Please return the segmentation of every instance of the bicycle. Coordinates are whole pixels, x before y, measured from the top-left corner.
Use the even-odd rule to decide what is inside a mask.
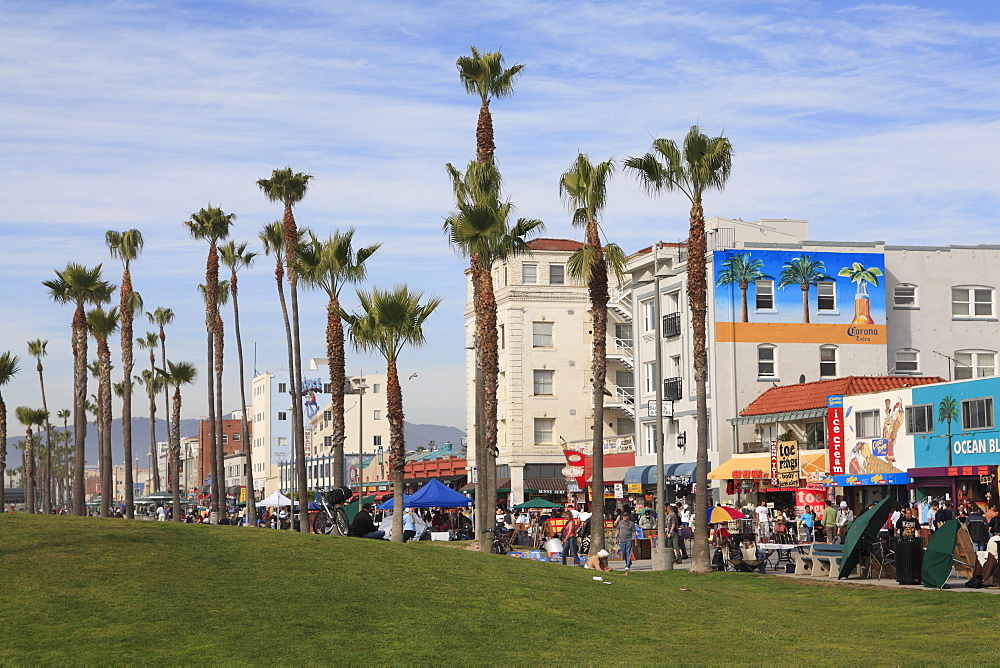
[[[499,528],[495,529],[486,529],[486,531],[494,533],[494,538],[491,547],[491,552],[495,554],[507,554],[513,542],[516,532],[514,529]]]
[[[325,489],[317,489],[317,497],[321,507],[312,520],[313,531],[318,534],[329,535],[335,532],[341,536],[347,536],[350,528],[348,518],[343,506],[352,498],[354,492],[345,486]]]

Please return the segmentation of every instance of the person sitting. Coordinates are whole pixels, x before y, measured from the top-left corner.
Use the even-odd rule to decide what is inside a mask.
[[[608,558],[610,555],[607,550],[602,549],[595,554],[588,557],[585,569],[599,570],[606,572],[612,572],[612,568],[608,564]]]
[[[385,535],[384,531],[378,530],[374,523],[371,513],[372,507],[370,503],[366,503],[356,515],[352,523],[350,533],[351,536],[375,539],[383,539]]]

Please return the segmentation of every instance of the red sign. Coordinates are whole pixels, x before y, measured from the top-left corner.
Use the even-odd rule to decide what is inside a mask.
[[[798,488],[795,493],[795,504],[797,509],[801,512],[807,505],[815,508],[816,506],[824,507],[827,496],[826,488],[820,489]]]
[[[588,478],[586,462],[586,455],[576,451],[564,450],[564,454],[568,467],[580,467],[580,475],[575,476],[578,487],[582,490],[587,488],[587,478]]]
[[[775,487],[779,485],[778,468],[778,446],[776,440],[770,440],[770,475],[771,485]]]
[[[733,480],[748,479],[759,479],[763,478],[763,472],[760,470],[733,470]]]
[[[844,439],[844,429],[843,396],[836,395],[828,397],[827,431],[827,437],[829,449],[830,475],[842,475],[847,473],[845,463],[846,457]]]

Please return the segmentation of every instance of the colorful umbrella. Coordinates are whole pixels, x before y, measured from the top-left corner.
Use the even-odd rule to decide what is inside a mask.
[[[949,520],[943,524],[932,534],[924,553],[921,571],[921,579],[924,586],[938,588],[943,588],[951,573],[954,563],[954,553],[958,531],[960,526],[959,520]]]
[[[745,514],[733,508],[724,506],[714,506],[711,510],[708,517],[708,523],[710,524],[729,521],[735,519],[742,519],[747,517]]]
[[[847,578],[855,568],[860,560],[863,546],[877,539],[878,533],[892,512],[893,499],[887,496],[875,506],[866,511],[849,525],[844,542],[843,554],[838,579]]]

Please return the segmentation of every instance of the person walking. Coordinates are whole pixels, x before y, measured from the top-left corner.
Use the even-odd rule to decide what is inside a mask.
[[[827,499],[826,506],[823,511],[822,523],[825,535],[825,539],[829,543],[835,542],[837,513],[831,501]]]
[[[575,565],[579,556],[579,550],[577,533],[582,523],[570,513],[563,527],[561,534],[561,538],[563,543],[562,558],[562,564],[566,565],[568,556],[572,559],[572,563]]]
[[[679,532],[680,526],[680,522],[676,506],[672,505],[668,505],[665,520],[665,539],[664,546],[669,549],[673,550],[675,563],[679,564],[683,562],[683,554],[681,548]]]
[[[617,537],[622,556],[625,562],[625,571],[629,572],[633,561],[633,554],[634,540],[637,530],[637,526],[632,519],[631,513],[622,513],[615,525],[617,532]]]
[[[836,515],[837,540],[835,542],[843,543],[845,537],[850,524],[854,519],[854,513],[848,506],[847,501],[841,501],[840,507]]]
[[[800,517],[799,520],[805,530],[806,538],[806,542],[813,542],[813,531],[815,519],[811,506],[806,505],[803,513]]]

